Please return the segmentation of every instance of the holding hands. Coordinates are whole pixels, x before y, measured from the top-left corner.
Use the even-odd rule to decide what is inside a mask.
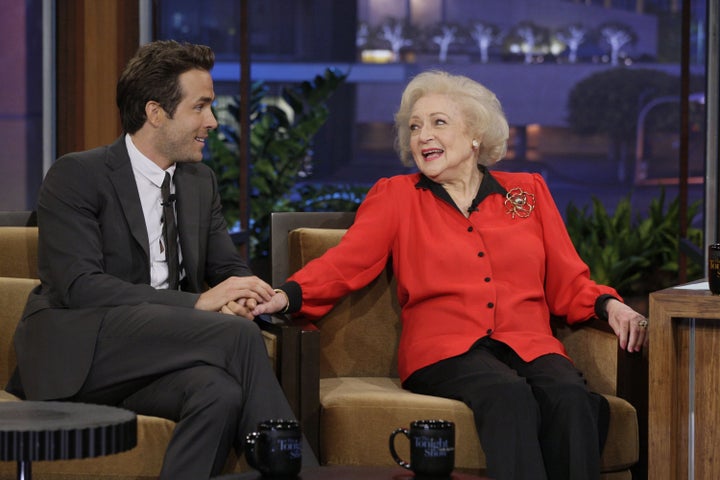
[[[276,295],[271,286],[261,279],[255,276],[230,277],[212,288],[202,293],[195,304],[195,308],[200,310],[221,312],[227,314],[241,316],[250,320],[254,318],[253,310],[259,305],[269,301]]]

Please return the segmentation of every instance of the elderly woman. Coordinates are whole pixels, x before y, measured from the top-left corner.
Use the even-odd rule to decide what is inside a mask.
[[[269,301],[258,306],[253,314],[283,311],[317,318],[328,312],[340,297],[371,282],[391,260],[402,314],[402,331],[398,355],[402,386],[414,392],[462,400],[473,410],[477,431],[487,459],[487,475],[496,479],[599,479],[599,458],[607,423],[607,408],[601,396],[591,393],[559,341],[551,334],[550,315],[564,316],[570,324],[596,317],[607,318],[623,349],[639,352],[645,340],[647,320],[623,303],[615,290],[591,281],[588,268],[577,254],[545,182],[539,174],[492,172],[486,168],[504,157],[509,128],[496,95],[469,78],[434,71],[420,74],[406,86],[396,118],[397,148],[402,161],[417,166],[419,173],[381,179],[372,187],[340,244],[290,277]]]

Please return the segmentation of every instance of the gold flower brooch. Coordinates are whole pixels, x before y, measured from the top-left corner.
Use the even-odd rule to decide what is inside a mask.
[[[511,215],[512,219],[516,217],[525,218],[529,217],[535,206],[535,195],[524,191],[519,187],[515,187],[506,193],[506,198],[504,204],[506,208],[506,213]]]

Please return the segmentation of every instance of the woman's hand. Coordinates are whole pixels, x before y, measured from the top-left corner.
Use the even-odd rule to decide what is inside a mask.
[[[258,303],[257,307],[250,312],[256,316],[262,314],[271,314],[285,310],[289,302],[288,296],[281,290],[275,290],[273,296],[268,302]]]
[[[611,299],[606,302],[605,306],[608,316],[608,322],[618,338],[620,347],[629,352],[639,352],[647,342],[648,338],[648,320],[630,307],[616,299]]]

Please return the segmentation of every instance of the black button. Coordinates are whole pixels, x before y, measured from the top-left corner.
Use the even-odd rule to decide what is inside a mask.
[[[478,257],[483,257],[485,255],[484,252],[480,251],[482,252],[478,252]]]
[[[491,278],[489,277],[485,277],[484,281],[486,282],[490,282],[491,280]]]
[[[492,308],[494,307],[494,303],[490,302],[488,302],[487,306],[488,308]]]
[[[472,232],[473,231],[473,227],[471,226],[469,226],[467,230],[468,232]]]
[[[489,330],[488,328],[486,332],[488,336],[489,335],[493,332],[493,330],[489,328]]]

